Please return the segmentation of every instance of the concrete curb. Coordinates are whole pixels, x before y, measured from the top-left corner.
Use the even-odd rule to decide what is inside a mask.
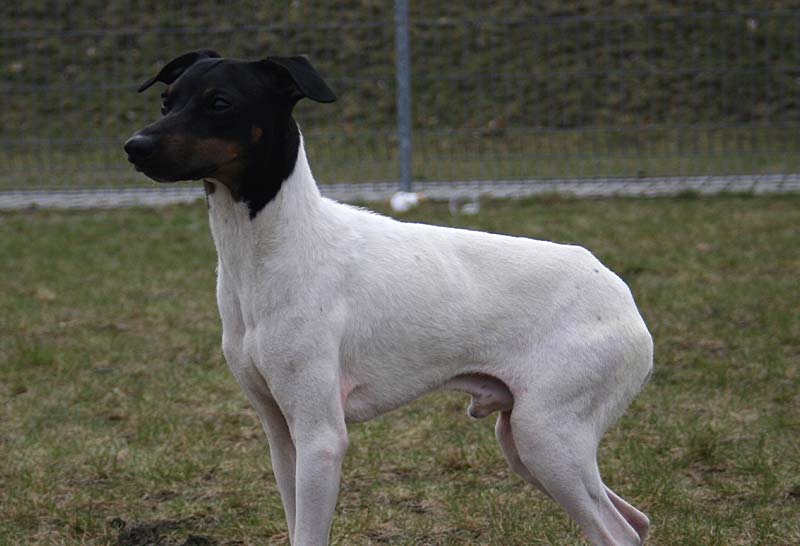
[[[690,192],[706,195],[725,193],[779,194],[800,192],[800,174],[760,175],[583,179],[562,179],[503,181],[464,181],[414,182],[414,190],[434,200],[447,200],[459,194],[479,195],[497,198],[519,198],[545,194],[558,194],[582,197],[634,196],[639,197],[672,196]],[[82,209],[162,206],[192,202],[205,197],[202,187],[175,186],[140,188],[13,191],[0,192],[0,210],[43,209]],[[321,193],[335,200],[347,202],[366,202],[387,201],[398,189],[397,182],[321,185]]]

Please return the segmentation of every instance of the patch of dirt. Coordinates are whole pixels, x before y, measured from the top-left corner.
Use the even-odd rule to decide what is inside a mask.
[[[181,546],[214,546],[218,543],[215,540],[205,536],[199,535],[190,535],[186,540]]]
[[[161,532],[168,529],[173,526],[168,523],[158,523],[154,524],[135,525],[129,528],[124,528],[119,531],[117,546],[141,546],[158,545],[163,544],[162,536]]]
[[[215,546],[219,543],[213,538],[201,535],[189,534],[184,541],[165,536],[168,531],[184,527],[191,520],[162,520],[151,523],[129,525],[120,518],[114,518],[109,525],[120,530],[117,539],[117,546]]]

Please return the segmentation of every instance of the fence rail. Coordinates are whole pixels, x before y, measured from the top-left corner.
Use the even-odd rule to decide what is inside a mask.
[[[692,11],[672,5],[666,13],[636,13],[622,0],[589,14],[562,4],[552,8],[509,2],[441,3],[430,1],[409,1],[408,26],[414,155],[405,166],[413,182],[522,181],[526,184],[565,179],[695,180],[699,177],[793,175],[800,173],[800,14],[791,1],[775,0],[772,10],[757,9]],[[299,104],[297,113],[317,178],[326,184],[400,184],[403,137],[399,136],[396,22],[393,6],[353,0],[324,6],[295,0],[278,3],[246,1],[192,5],[177,2],[80,0],[72,3],[5,3],[0,9],[0,87],[6,103],[0,113],[0,191],[141,187],[147,183],[128,166],[120,147],[127,136],[159,114],[156,94],[135,94],[135,87],[175,54],[206,46],[232,57],[257,58],[272,54],[307,54],[341,97],[336,105]]]

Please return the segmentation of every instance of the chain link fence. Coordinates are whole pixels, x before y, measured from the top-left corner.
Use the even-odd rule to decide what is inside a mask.
[[[413,110],[413,180],[418,187],[469,182],[533,184],[564,180],[618,181],[721,180],[797,180],[800,167],[800,14],[793,2],[774,0],[768,10],[750,10],[741,2],[676,3],[617,0],[599,6],[587,1],[529,3],[477,1],[447,3],[411,0],[409,24]],[[187,50],[210,47],[226,56],[255,59],[269,55],[307,54],[340,97],[334,105],[299,103],[296,114],[305,135],[312,167],[320,183],[395,188],[400,176],[397,136],[394,9],[391,3],[358,0],[330,3],[241,1],[200,3],[84,0],[69,2],[30,1],[0,6],[0,88],[6,103],[0,112],[0,191],[146,187],[151,184],[129,167],[120,146],[128,136],[158,116],[158,93],[135,94],[136,86],[174,56]]]

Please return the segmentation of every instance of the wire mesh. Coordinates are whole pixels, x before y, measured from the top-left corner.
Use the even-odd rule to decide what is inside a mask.
[[[413,179],[418,182],[508,181],[595,178],[602,179],[794,174],[800,172],[800,12],[784,1],[770,2],[771,10],[743,11],[742,4],[708,3],[707,11],[690,11],[699,5],[616,0],[599,8],[588,2],[523,3],[478,1],[467,3],[409,2],[414,144]],[[226,56],[255,59],[274,54],[307,54],[341,99],[333,105],[299,104],[297,111],[315,174],[322,183],[391,183],[399,180],[392,4],[364,0],[333,3],[235,1],[201,3],[81,0],[69,3],[9,2],[0,7],[0,87],[6,102],[0,114],[0,190],[139,187],[146,182],[127,165],[121,146],[127,136],[159,115],[157,93],[136,95],[134,88],[172,57],[187,50],[210,46]]]

